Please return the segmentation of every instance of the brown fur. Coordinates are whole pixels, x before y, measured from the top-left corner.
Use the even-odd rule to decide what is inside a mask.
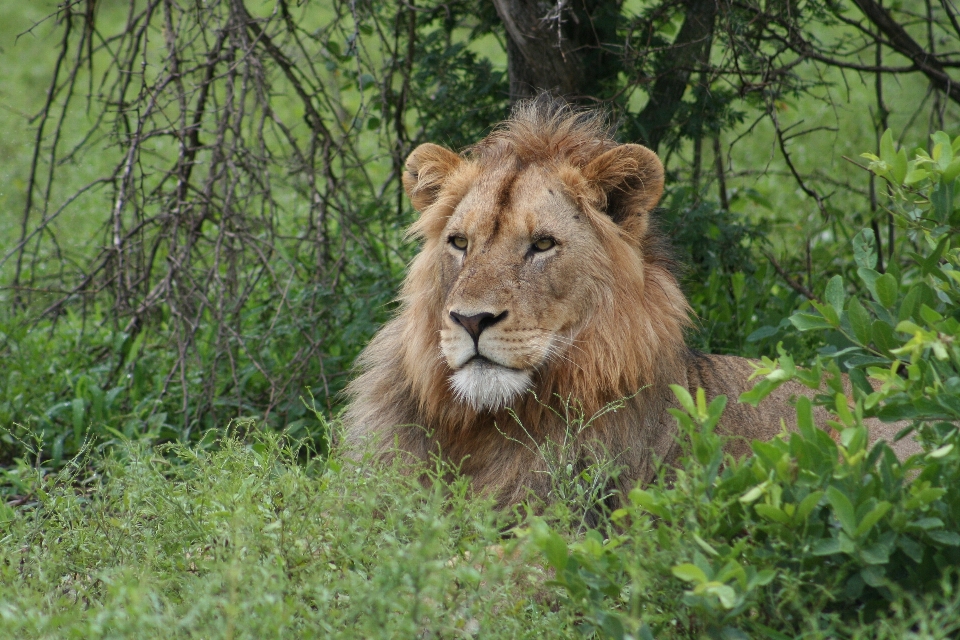
[[[587,418],[616,399],[629,397],[624,408],[601,417],[575,443],[586,452],[598,441],[625,468],[623,480],[648,482],[658,461],[669,464],[676,458],[675,421],[665,410],[674,404],[669,383],[729,395],[731,403],[720,429],[739,438],[730,446],[733,454],[747,453],[749,439],[773,437],[794,418],[786,397],[804,390],[797,385],[784,387],[758,409],[734,403],[752,369],[745,359],[697,354],[687,349],[683,336],[691,311],[671,270],[671,261],[650,214],[663,192],[663,167],[654,153],[638,145],[617,145],[600,117],[541,99],[521,105],[510,120],[461,156],[431,143],[420,146],[409,156],[403,186],[421,215],[408,233],[423,243],[402,288],[400,313],[380,330],[358,360],[360,373],[347,390],[352,400],[345,417],[347,443],[354,448],[369,440],[381,457],[401,452],[421,461],[436,453],[458,464],[480,490],[494,494],[503,505],[523,499],[529,491],[545,496],[550,486],[543,460],[533,445],[561,437],[567,425],[554,412],[566,398],[578,400]],[[451,379],[456,371],[482,365],[464,359],[475,351],[506,369],[529,377],[532,392],[515,396],[504,406],[477,407],[463,399],[485,396],[458,396]],[[484,312],[501,318],[474,342],[450,312],[467,316]],[[557,245],[541,253],[532,247],[539,237],[550,237]],[[470,243],[465,251],[452,244],[455,237]],[[469,381],[487,379],[471,373]]]

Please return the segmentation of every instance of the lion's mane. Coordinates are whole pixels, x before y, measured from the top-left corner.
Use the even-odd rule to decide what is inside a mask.
[[[424,246],[412,263],[402,289],[399,312],[378,333],[358,360],[359,374],[347,390],[352,401],[345,415],[346,439],[353,447],[368,439],[382,457],[403,453],[422,460],[435,453],[461,465],[479,489],[495,494],[503,503],[522,499],[527,489],[543,494],[549,486],[534,444],[563,437],[567,424],[563,416],[568,400],[588,418],[613,400],[628,397],[625,407],[596,421],[580,438],[577,446],[601,444],[626,470],[627,480],[649,479],[655,459],[669,458],[674,445],[674,425],[664,409],[670,402],[669,382],[685,382],[688,353],[682,336],[689,323],[689,306],[675,278],[667,245],[651,219],[652,211],[628,209],[653,205],[623,197],[617,221],[608,214],[618,193],[608,193],[581,172],[593,160],[617,146],[603,117],[542,99],[523,104],[508,121],[462,155],[467,161],[442,180],[430,174],[430,165],[404,178],[414,199],[426,191],[436,198],[408,232]],[[538,163],[559,172],[571,196],[597,229],[609,259],[597,263],[585,258],[584,265],[602,292],[601,303],[579,332],[573,349],[537,374],[533,393],[526,394],[511,410],[478,412],[456,398],[448,382],[451,372],[438,350],[444,292],[438,290],[437,255],[445,222],[480,171],[489,166],[522,166]],[[626,161],[608,171],[643,181],[643,168]]]

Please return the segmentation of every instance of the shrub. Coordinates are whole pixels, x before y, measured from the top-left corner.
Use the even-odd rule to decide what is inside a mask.
[[[752,458],[738,461],[723,457],[722,439],[713,433],[728,399],[720,395],[708,405],[701,389],[695,399],[683,388],[674,389],[683,410],[674,410],[688,454],[675,474],[646,489],[633,489],[625,506],[612,513],[609,531],[589,531],[583,538],[569,543],[543,519],[522,530],[542,551],[569,606],[581,614],[584,632],[610,638],[692,636],[724,638],[849,637],[904,637],[914,632],[950,638],[960,631],[956,615],[960,536],[960,450],[956,426],[960,413],[960,252],[956,238],[960,212],[952,200],[960,167],[960,140],[935,133],[932,153],[917,149],[912,160],[894,148],[889,131],[883,138],[879,155],[866,154],[870,170],[890,184],[890,213],[905,232],[911,249],[880,274],[869,230],[855,237],[854,252],[863,289],[850,297],[840,275],[828,281],[823,297],[789,318],[800,332],[832,331],[841,335],[806,369],[798,368],[787,351],[757,367],[762,380],[740,400],[756,403],[785,380],[796,379],[822,392],[815,401],[830,408],[833,418],[826,427],[839,431],[839,443],[813,424],[811,400],[797,399],[797,431],[768,442],[754,441]],[[884,441],[868,449],[864,416],[911,421],[900,437],[917,430],[927,451],[900,462]],[[855,388],[851,404],[842,391],[841,369],[847,370]]]

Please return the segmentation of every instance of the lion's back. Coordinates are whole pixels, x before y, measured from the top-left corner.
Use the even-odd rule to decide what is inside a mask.
[[[790,430],[796,430],[795,398],[801,396],[812,398],[819,392],[795,381],[788,381],[777,388],[756,407],[736,401],[742,393],[752,388],[756,381],[749,379],[758,361],[735,356],[709,355],[691,350],[688,362],[688,387],[692,394],[698,386],[704,388],[708,400],[720,395],[727,395],[728,403],[718,430],[722,434],[735,437],[726,450],[737,457],[751,453],[750,443],[754,439],[765,441],[777,436],[785,427]],[[909,425],[905,421],[886,423],[874,418],[868,418],[864,422],[868,429],[870,447],[879,440],[886,440],[900,460],[923,450],[920,444],[910,437],[895,441],[896,434]],[[814,422],[822,428],[830,429],[826,423],[832,417],[824,407],[814,406],[813,411]],[[850,379],[844,376],[843,381],[846,397],[851,398],[853,394]]]

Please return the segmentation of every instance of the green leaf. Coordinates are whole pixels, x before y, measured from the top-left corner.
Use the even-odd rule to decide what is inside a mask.
[[[768,504],[762,503],[754,505],[754,509],[758,515],[767,519],[783,524],[790,524],[791,519],[783,510]]]
[[[903,321],[912,317],[915,309],[922,293],[921,287],[917,286],[911,286],[900,305],[897,316],[898,321]]]
[[[848,306],[847,315],[856,338],[859,343],[863,345],[869,345],[872,339],[871,316],[866,310],[857,298],[852,298]]]
[[[763,483],[763,484],[755,486],[741,496],[739,499],[740,503],[748,504],[757,500],[765,493],[767,487],[767,483]]]
[[[701,537],[695,533],[691,533],[694,540],[704,551],[710,555],[715,557],[720,555],[718,551]]]
[[[818,490],[811,493],[803,499],[797,507],[796,516],[800,521],[805,521],[824,495],[824,492]]]
[[[810,399],[804,396],[799,396],[796,401],[796,405],[797,425],[800,432],[807,440],[815,440],[815,431],[816,427],[812,415],[812,405]]]
[[[855,261],[859,268],[873,269],[877,264],[876,244],[875,237],[872,229],[862,229],[852,240]]]
[[[814,307],[833,328],[839,327],[840,323],[839,313],[830,305],[822,304],[812,299],[811,303]]]
[[[946,234],[938,243],[937,246],[928,256],[920,257],[921,269],[924,276],[929,275],[939,268],[939,263],[943,253],[950,241],[950,235]]]
[[[878,412],[877,417],[886,422],[892,422],[911,419],[918,415],[917,409],[909,405],[891,403],[886,405]]]
[[[919,500],[922,505],[926,505],[942,497],[946,493],[946,489],[939,487],[927,487],[919,492],[915,497]],[[942,522],[937,518],[933,518],[931,519],[937,522],[941,522],[939,526],[943,526]]]
[[[717,596],[722,606],[727,609],[732,609],[736,604],[737,600],[736,593],[730,586],[722,584],[717,584],[711,586],[707,591]],[[726,636],[734,639],[737,636]]]
[[[757,587],[769,585],[776,577],[776,570],[768,569],[757,572],[748,582],[747,589],[751,590]]]
[[[771,337],[777,334],[779,330],[777,327],[767,325],[759,328],[747,336],[747,342],[756,342],[763,339]]]
[[[926,531],[933,529],[939,529],[944,527],[944,523],[940,518],[932,517],[925,517],[909,523],[907,527],[919,529]]]
[[[792,324],[800,331],[806,331],[822,329],[831,329],[833,326],[829,321],[822,317],[807,313],[794,313],[789,319]]]
[[[793,637],[782,633],[773,629],[760,624],[756,622],[752,622],[752,627],[760,630],[765,638],[769,640],[792,640]]]
[[[681,406],[687,413],[694,416],[698,413],[692,397],[688,390],[685,387],[671,383],[670,387]]]
[[[960,157],[955,157],[943,172],[941,175],[941,180],[948,183],[952,183],[960,174]]]
[[[817,541],[812,548],[812,554],[815,556],[823,556],[836,554],[842,552],[841,544],[838,538],[829,538]]]
[[[891,176],[896,184],[902,184],[904,181],[907,174],[909,164],[905,149],[901,148],[896,154],[891,167]]]
[[[900,342],[895,337],[891,326],[881,320],[877,320],[872,324],[873,342],[883,353],[888,353],[892,350],[900,346]]]
[[[915,184],[927,178],[931,174],[925,169],[923,167],[910,169],[907,173],[902,182],[907,186]]]
[[[825,299],[831,305],[838,315],[842,313],[844,308],[845,296],[843,281],[841,275],[836,275],[828,281],[825,291]]]
[[[718,423],[727,405],[728,400],[726,396],[721,394],[712,399],[707,409],[707,415],[703,425],[706,427],[711,428]]]
[[[947,546],[960,546],[960,536],[957,532],[937,530],[935,531],[928,531],[927,536],[934,541]]]
[[[867,565],[882,565],[888,563],[890,554],[892,549],[885,545],[881,544],[876,544],[860,550],[860,557]]]
[[[557,571],[561,571],[566,567],[568,559],[568,551],[566,543],[561,536],[544,524],[534,528],[534,539],[537,545],[544,554],[549,564]]]
[[[881,276],[877,279],[875,285],[877,299],[886,309],[892,309],[896,302],[899,288],[897,280],[893,276],[888,273]]]
[[[860,574],[866,584],[872,587],[877,588],[881,587],[885,585],[885,577],[883,568],[880,566],[869,566],[864,568],[860,572]]]
[[[948,221],[953,210],[954,186],[954,182],[944,182],[940,181],[930,195],[930,201],[934,206],[934,213],[937,220],[943,222]]]
[[[889,165],[893,165],[895,160],[896,152],[893,140],[892,131],[888,128],[882,136],[880,142],[880,156],[881,160]]]
[[[860,267],[858,270],[858,275],[864,282],[874,299],[877,299],[876,286],[876,282],[880,276],[878,272],[871,268]]]
[[[846,365],[851,368],[856,367],[874,366],[887,367],[890,365],[890,359],[886,358],[871,356],[855,356],[850,358],[846,361]]]
[[[953,152],[949,136],[944,131],[937,131],[931,135],[934,145],[933,159],[938,162],[938,166],[942,171],[949,165],[953,158]]]
[[[641,626],[639,630],[639,640],[656,640],[648,624],[645,621]]]
[[[86,412],[86,404],[83,398],[78,397],[71,400],[72,418],[74,436],[78,444],[82,437],[84,424],[84,420]]]
[[[674,576],[682,580],[699,584],[707,583],[708,579],[704,571],[695,565],[690,563],[685,563],[672,567],[671,571]]]
[[[653,495],[646,491],[635,488],[629,492],[628,496],[632,504],[641,508],[648,512],[663,518],[666,514],[662,505],[655,499]]]
[[[780,382],[768,379],[762,379],[751,389],[741,394],[738,399],[738,402],[751,405],[755,407],[779,386]]]
[[[926,456],[927,459],[936,459],[941,458],[949,454],[954,448],[954,444],[951,443],[940,447],[939,448],[928,453]]]
[[[865,373],[860,369],[851,369],[848,373],[853,388],[860,391],[863,395],[868,396],[874,392],[872,386],[868,380]]]
[[[921,319],[930,325],[935,325],[943,320],[943,316],[932,308],[925,304],[922,304],[920,310]]]
[[[897,546],[909,557],[915,562],[918,563],[922,562],[923,558],[924,546],[917,542],[907,535],[900,535],[897,540]]]
[[[608,638],[622,638],[627,637],[622,622],[618,616],[603,612],[598,612],[599,626],[603,631],[603,635]]]
[[[877,523],[890,509],[892,505],[889,502],[883,501],[876,505],[873,509],[864,516],[857,527],[856,534],[857,537],[863,536],[871,530]]]
[[[827,489],[826,495],[843,530],[851,537],[855,536],[857,528],[857,524],[855,516],[855,511],[851,502],[847,496],[834,486],[832,486]]]

